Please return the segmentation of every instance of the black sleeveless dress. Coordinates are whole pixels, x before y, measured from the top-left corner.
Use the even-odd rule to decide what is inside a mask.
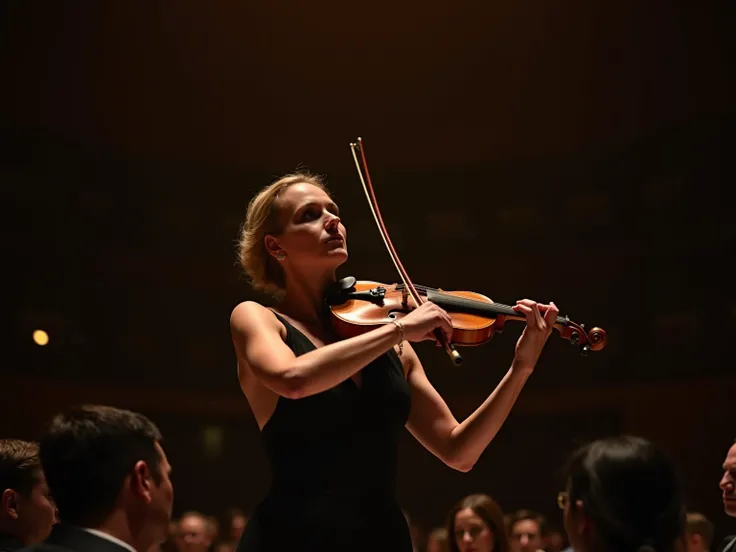
[[[350,378],[333,388],[304,398],[292,400],[280,397],[274,412],[260,433],[271,467],[271,485],[267,496],[257,507],[249,521],[236,552],[291,551],[355,551],[412,552],[412,545],[408,527],[395,495],[397,463],[397,442],[409,415],[411,395],[400,360],[393,349],[362,369],[360,387]],[[313,343],[301,332],[277,314],[287,331],[286,344],[299,356],[315,349]]]

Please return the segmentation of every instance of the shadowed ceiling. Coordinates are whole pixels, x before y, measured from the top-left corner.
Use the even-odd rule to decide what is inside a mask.
[[[709,3],[657,2],[467,3],[233,2],[206,3],[187,1],[172,3],[97,3],[93,5],[12,3],[4,51],[5,81],[10,100],[3,109],[15,125],[103,148],[140,155],[202,161],[216,165],[271,169],[275,165],[335,163],[347,159],[346,143],[360,133],[371,142],[382,164],[409,167],[477,162],[564,152],[623,142],[685,122],[731,110],[734,87],[728,71],[734,59],[727,14]]]

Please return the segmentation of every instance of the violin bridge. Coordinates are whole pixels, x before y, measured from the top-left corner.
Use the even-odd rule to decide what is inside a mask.
[[[402,291],[402,305],[405,310],[408,310],[408,295],[409,295],[407,286],[403,286]]]

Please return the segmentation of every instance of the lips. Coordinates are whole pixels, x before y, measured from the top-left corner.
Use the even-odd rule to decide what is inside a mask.
[[[340,236],[333,236],[324,241],[327,243],[344,243],[344,238],[343,238]]]

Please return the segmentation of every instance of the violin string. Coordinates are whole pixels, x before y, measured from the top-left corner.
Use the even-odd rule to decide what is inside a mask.
[[[460,307],[474,307],[480,309],[487,309],[491,311],[506,314],[519,314],[510,307],[510,306],[499,303],[487,303],[476,300],[466,298],[456,297],[449,294],[441,294],[438,295],[444,305],[445,304]]]
[[[439,290],[435,288],[433,288],[426,286],[420,285],[414,284],[415,289],[425,291],[433,291],[438,292]],[[397,290],[403,290],[404,286],[404,284],[397,284]]]
[[[473,299],[455,296],[437,291],[437,295],[443,300],[441,302],[449,306],[475,308],[501,314],[524,317],[524,315],[514,310],[511,306],[500,303],[488,303]],[[557,317],[555,323],[566,325],[569,323],[565,318]]]
[[[521,313],[516,312],[511,306],[496,302],[488,303],[474,299],[455,296],[447,293],[441,292],[436,288],[415,284],[415,289],[423,291],[430,291],[442,298],[442,302],[448,305],[460,307],[475,307],[481,309],[486,309],[496,313],[503,314],[521,316]],[[556,322],[565,325],[569,323],[567,319],[558,316]],[[398,284],[397,289],[403,289],[403,284]]]
[[[433,292],[442,298],[444,302],[458,306],[463,306],[483,308],[495,308],[507,311],[506,313],[519,314],[512,310],[511,306],[496,302],[488,303],[473,299],[455,296],[451,294],[441,292],[437,289],[426,286],[415,284],[415,288],[422,291]],[[396,289],[400,290],[404,287],[402,284],[398,284]]]

